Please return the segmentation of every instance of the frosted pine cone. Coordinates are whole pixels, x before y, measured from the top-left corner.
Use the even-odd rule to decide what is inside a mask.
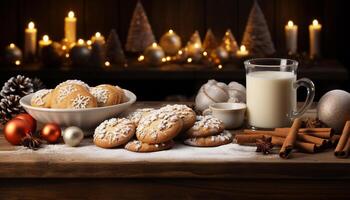
[[[0,115],[1,119],[0,120],[3,124],[12,119],[13,116],[23,112],[23,110],[20,104],[19,103],[20,97],[15,95],[10,95],[5,97],[0,100]]]
[[[26,95],[34,92],[33,88],[33,84],[31,79],[27,77],[20,75],[15,76],[17,77],[11,77],[4,85],[0,93],[1,96],[4,97],[11,95],[16,95],[20,97],[22,97]]]

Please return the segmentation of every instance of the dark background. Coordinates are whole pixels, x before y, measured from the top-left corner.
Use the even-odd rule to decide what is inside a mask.
[[[0,37],[0,48],[2,49],[12,41],[23,48],[24,29],[30,21],[34,21],[38,31],[38,39],[44,34],[48,34],[52,40],[61,40],[63,36],[64,18],[69,10],[73,10],[78,19],[78,38],[87,39],[97,31],[107,36],[112,27],[116,29],[123,44],[125,43],[132,13],[136,4],[136,0],[26,0],[1,0],[0,5],[0,17],[2,21]],[[269,26],[273,41],[278,52],[284,52],[284,27],[288,20],[293,20],[299,29],[298,48],[300,52],[307,52],[309,39],[308,32],[308,26],[316,17],[322,25],[322,58],[336,61],[341,67],[350,68],[345,56],[349,55],[348,38],[349,32],[345,29],[348,25],[346,10],[346,0],[259,0],[258,2],[264,13]],[[220,41],[225,31],[230,28],[240,44],[248,16],[253,0],[143,0],[142,3],[147,14],[154,33],[157,39],[165,32],[171,28],[180,35],[184,45],[195,30],[199,31],[203,40],[207,28],[211,29]],[[109,74],[97,73],[95,77],[84,77],[91,85],[111,80],[133,90],[144,100],[160,100],[168,95],[177,94],[183,94],[187,96],[192,96],[201,84],[211,77],[195,78],[165,80],[155,77],[142,80],[142,75],[137,74],[132,78],[120,77],[117,81]],[[68,78],[79,78],[79,70],[71,73],[68,71],[52,77],[45,77],[43,70],[29,71],[23,70],[23,74],[37,75],[46,81],[47,85],[52,86]],[[327,89],[340,88],[348,89],[348,79],[337,82],[338,76],[329,74],[328,78],[322,78],[315,80],[320,86],[322,92]],[[1,83],[9,77],[22,71],[1,70]],[[145,88],[150,87],[154,91],[161,90],[163,86],[168,87],[167,92],[163,91],[161,95],[150,95],[145,92]],[[244,83],[244,73],[241,69],[237,81]],[[223,78],[212,76],[223,81],[235,80],[236,74],[231,79],[227,76]],[[330,63],[329,68],[334,67]]]

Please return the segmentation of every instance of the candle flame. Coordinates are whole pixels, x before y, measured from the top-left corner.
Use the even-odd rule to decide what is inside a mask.
[[[245,45],[241,45],[240,47],[240,51],[244,52],[245,50],[246,52],[246,48]]]
[[[48,40],[49,42],[49,36],[48,35],[44,35],[43,37],[43,41],[47,42]]]
[[[97,38],[101,37],[101,33],[100,32],[96,32],[95,35],[96,39]]]
[[[75,15],[73,11],[69,11],[68,16],[70,18],[74,18],[75,16]]]
[[[293,27],[294,25],[293,21],[289,20],[287,26],[289,27]]]
[[[199,48],[201,46],[197,43],[195,43],[194,46],[195,48]]]
[[[83,45],[84,44],[84,40],[83,39],[79,39],[78,42],[79,45]]]
[[[108,61],[106,61],[105,64],[105,66],[109,67],[110,66],[110,62]]]
[[[152,47],[157,47],[157,43],[153,42],[155,43],[152,43]]]
[[[16,47],[15,46],[15,44],[14,43],[10,43],[9,47],[12,48]]]
[[[144,56],[142,55],[141,54],[138,58],[139,63],[140,62],[144,60]]]
[[[318,26],[319,22],[318,24],[318,20],[314,19],[312,23],[314,27],[315,26]]]
[[[35,27],[34,21],[33,23],[32,21],[28,23],[28,29],[34,29]]]
[[[170,28],[169,33],[172,34],[173,32],[172,28],[171,30]]]

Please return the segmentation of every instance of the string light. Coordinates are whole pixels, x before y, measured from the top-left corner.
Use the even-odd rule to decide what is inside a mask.
[[[139,63],[140,62],[144,60],[144,56],[142,55],[141,54],[138,58]]]
[[[192,61],[192,58],[188,58],[187,61],[189,63],[193,62]]]
[[[104,63],[106,67],[109,67],[110,65],[110,63],[111,62],[107,61]]]
[[[16,60],[15,63],[15,65],[19,66],[20,64],[21,66],[21,61],[20,60]]]

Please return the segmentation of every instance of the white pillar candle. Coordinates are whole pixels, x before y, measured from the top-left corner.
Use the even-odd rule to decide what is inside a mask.
[[[76,40],[76,29],[77,19],[74,15],[74,12],[72,11],[70,11],[65,19],[65,24],[64,28],[65,32],[65,37],[69,43],[74,43]]]
[[[288,21],[287,25],[285,27],[285,35],[286,45],[286,49],[289,55],[293,55],[297,53],[297,43],[298,29],[297,25],[294,25],[293,21]]]
[[[36,43],[37,37],[36,39],[37,34],[37,30],[35,27],[35,26],[34,22],[29,22],[28,26],[25,30],[25,36],[24,53],[25,57],[34,57],[36,53]]]
[[[52,42],[49,38],[49,37],[48,35],[44,35],[42,39],[42,40],[39,41],[39,56],[41,56],[41,52],[43,47],[50,45]]]
[[[239,58],[241,58],[245,57],[249,55],[249,51],[246,49],[245,45],[241,45],[239,50],[236,52],[236,56]]]
[[[319,22],[315,19],[309,27],[310,46],[310,57],[313,58],[320,56],[321,52],[321,33],[322,25],[318,23]]]

